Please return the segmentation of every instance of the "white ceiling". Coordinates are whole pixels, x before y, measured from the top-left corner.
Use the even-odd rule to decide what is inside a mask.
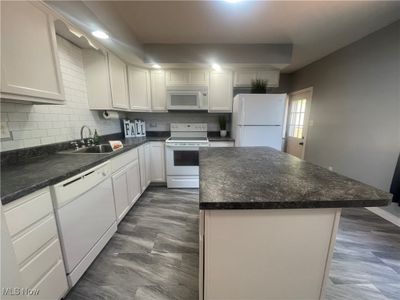
[[[89,29],[101,21],[103,28],[116,35],[123,29],[131,34],[131,42],[125,37],[118,38],[119,45],[128,46],[134,41],[140,44],[158,43],[179,44],[277,44],[293,44],[293,52],[292,63],[282,71],[292,72],[400,19],[400,1],[257,1],[243,0],[238,3],[229,3],[222,1],[115,1],[83,1],[85,8],[90,10],[97,19],[92,20],[89,14],[83,15],[82,8],[72,10],[72,6],[78,6],[76,1],[59,1],[57,6],[54,1],[45,1],[49,3],[53,2],[59,9],[72,15]],[[116,44],[111,46],[120,47]],[[112,18],[107,16],[112,14]]]

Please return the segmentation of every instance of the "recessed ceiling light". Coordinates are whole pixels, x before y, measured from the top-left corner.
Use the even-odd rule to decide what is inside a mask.
[[[240,0],[225,0],[225,2],[232,3],[236,3],[242,1]]]
[[[152,66],[152,68],[159,69],[161,69],[161,66],[158,64],[154,63]]]
[[[99,30],[95,30],[97,31],[93,31],[92,34],[94,36],[101,39],[107,39],[109,38],[108,34],[103,31]]]
[[[211,65],[214,70],[217,71],[221,71],[221,66],[219,64],[215,63],[214,63]]]

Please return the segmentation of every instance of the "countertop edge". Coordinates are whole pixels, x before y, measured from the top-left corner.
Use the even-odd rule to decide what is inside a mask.
[[[322,208],[327,208],[372,207],[386,206],[393,200],[389,199],[380,199],[378,200],[343,200],[331,201],[333,200],[326,201],[322,200],[308,201],[301,201],[279,202],[280,201],[272,202],[203,202],[205,201],[199,203],[199,208],[202,210],[226,210],[230,209],[234,210],[243,209],[299,209]]]
[[[1,204],[4,205],[8,204],[18,199],[36,191],[46,187],[52,185],[56,184],[68,178],[76,175],[100,164],[117,156],[127,152],[149,142],[161,141],[165,141],[167,138],[164,139],[159,137],[154,138],[150,137],[147,137],[147,140],[142,141],[138,141],[138,144],[134,145],[125,145],[122,149],[115,152],[112,152],[96,161],[82,166],[77,169],[68,172],[63,175],[55,177],[50,178],[44,181],[38,183],[33,186],[28,186],[17,191],[13,192],[1,197]],[[66,154],[71,156],[76,155],[80,155],[78,154]]]

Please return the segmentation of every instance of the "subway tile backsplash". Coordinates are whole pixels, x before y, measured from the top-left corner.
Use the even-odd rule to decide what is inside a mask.
[[[80,135],[80,127],[87,124],[92,130],[97,129],[100,135],[104,135],[108,134],[121,132],[119,120],[104,120],[97,111],[90,111],[88,105],[85,77],[83,66],[81,49],[61,37],[57,37],[58,51],[61,66],[61,70],[66,97],[66,101],[65,105],[31,105],[11,103],[1,103],[1,122],[6,124],[11,132],[12,138],[1,139],[1,151],[11,150],[21,148],[30,147],[77,139]]]

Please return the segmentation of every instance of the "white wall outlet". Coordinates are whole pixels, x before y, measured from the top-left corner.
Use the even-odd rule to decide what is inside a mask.
[[[329,166],[328,169],[329,171],[333,171],[333,167],[331,166]]]
[[[7,122],[1,122],[1,131],[0,138],[2,139],[7,138],[11,138],[11,134],[9,130],[9,128]]]

